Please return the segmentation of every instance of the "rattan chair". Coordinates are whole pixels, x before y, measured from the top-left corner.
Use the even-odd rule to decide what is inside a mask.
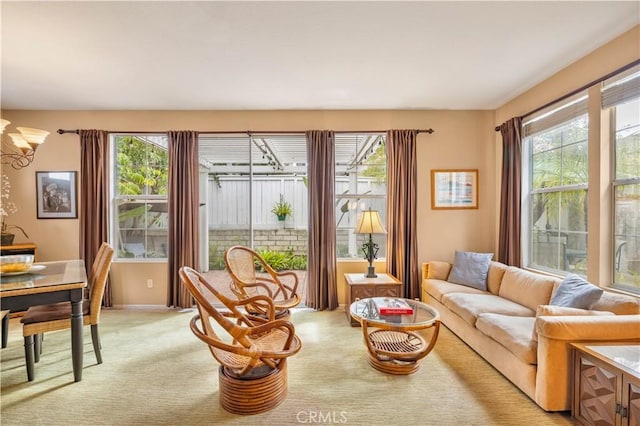
[[[232,279],[231,290],[240,300],[245,300],[260,294],[265,295],[272,299],[278,318],[286,318],[289,314],[289,309],[298,305],[301,299],[298,293],[298,277],[293,271],[277,272],[256,252],[248,247],[240,246],[233,246],[226,250],[224,259],[227,270]],[[258,315],[266,315],[267,307],[260,299],[246,305],[247,312]],[[265,274],[257,275],[256,269],[264,270]]]
[[[202,341],[207,344],[213,356],[219,362],[219,387],[220,403],[227,411],[238,414],[254,414],[272,409],[285,399],[287,391],[287,377],[286,364],[287,358],[297,353],[301,348],[301,342],[296,335],[294,325],[288,321],[275,318],[275,311],[272,301],[266,296],[260,295],[242,300],[231,300],[220,293],[199,273],[190,267],[181,267],[180,272],[181,280],[195,299],[199,314],[193,317],[190,323],[191,330]],[[246,313],[243,306],[257,302],[267,307],[266,317],[254,316]]]
[[[28,380],[32,381],[34,377],[34,363],[40,361],[42,334],[46,332],[67,329],[71,329],[71,302],[62,302],[57,303],[30,307],[22,318],[25,349],[25,355]],[[103,243],[98,251],[91,269],[90,282],[88,288],[89,292],[88,299],[83,300],[83,325],[91,325],[91,333],[94,350],[98,364],[102,364],[101,349],[98,327],[103,297],[107,279],[114,253],[113,249],[107,243]]]

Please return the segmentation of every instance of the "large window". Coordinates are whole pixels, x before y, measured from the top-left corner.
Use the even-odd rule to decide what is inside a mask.
[[[111,140],[115,167],[113,171],[112,200],[112,240],[117,248],[117,258],[137,259],[166,258],[168,233],[167,222],[167,198],[168,166],[167,135],[112,135]]]
[[[560,105],[556,105],[533,117],[527,117],[524,124],[524,150],[525,154],[526,206],[524,210],[526,239],[530,243],[525,246],[525,264],[533,268],[561,273],[572,272],[586,275],[587,259],[586,255],[587,241],[587,190],[588,174],[587,147],[588,125],[586,95],[582,94]]]
[[[603,108],[609,112],[612,131],[614,166],[612,179],[613,195],[613,231],[612,252],[614,275],[614,286],[632,290],[636,292],[640,291],[640,70],[637,67],[614,78],[603,85]]]
[[[596,88],[601,88],[601,110],[593,101],[588,109],[586,90],[523,119],[523,207],[522,211],[523,265],[563,275],[569,272],[587,275],[587,222],[591,231],[589,241],[596,246],[589,259],[589,277],[602,286],[612,286],[625,291],[640,293],[640,66],[635,65],[592,87],[588,91],[593,97],[597,96]],[[587,200],[589,162],[600,172],[591,174],[592,182],[597,191]],[[588,141],[589,121],[600,120],[601,132],[591,132],[592,140]],[[589,222],[587,205],[599,214],[590,216],[610,219]],[[595,157],[589,160],[587,155],[589,144]],[[610,280],[600,282],[607,274]],[[611,249],[603,251],[598,249],[607,246]]]
[[[224,271],[224,252],[233,245],[250,246],[261,254],[275,269],[306,270],[308,217],[306,176],[307,168],[306,138],[304,134],[200,134],[199,139],[199,151],[201,176],[206,176],[205,181],[201,179],[202,205],[201,225],[208,251],[207,268],[211,271]]]
[[[354,234],[360,212],[370,209],[379,211],[383,224],[386,224],[387,171],[386,134],[360,134],[336,133],[336,170],[335,195],[337,257],[342,258],[363,258],[361,247],[368,235]],[[374,242],[378,244],[379,250],[376,257],[381,258],[386,257],[386,235],[373,235]]]

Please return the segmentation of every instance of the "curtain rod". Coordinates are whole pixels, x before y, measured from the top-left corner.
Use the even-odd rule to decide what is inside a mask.
[[[640,58],[611,72],[605,75],[562,96],[528,112],[520,116],[520,119],[540,111],[556,103],[564,100],[582,91],[587,89],[592,86],[612,77],[637,65],[640,64]],[[495,132],[500,131],[501,126],[495,126]]]
[[[256,134],[298,134],[305,133],[305,131],[197,131],[201,134],[245,134],[249,135]],[[335,133],[384,133],[388,130],[352,130],[350,131],[335,131]],[[150,131],[146,132],[140,131],[107,131],[110,133],[137,134],[166,133],[161,131]],[[79,134],[79,129],[72,130],[58,129],[57,134]],[[427,129],[416,129],[417,133],[426,133],[431,134],[435,131],[431,128]]]

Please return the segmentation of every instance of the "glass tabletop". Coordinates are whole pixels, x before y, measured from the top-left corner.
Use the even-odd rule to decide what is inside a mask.
[[[410,299],[394,298],[384,297],[386,298],[367,298],[355,301],[350,306],[350,313],[353,318],[357,320],[366,319],[371,323],[388,324],[401,327],[405,326],[409,328],[428,326],[439,319],[439,314],[436,309],[422,302]],[[399,300],[405,302],[411,307],[412,313],[408,314],[392,314],[386,315],[380,314],[378,307],[381,302],[388,304],[393,302]]]
[[[35,291],[38,289],[44,290],[45,287],[53,287],[67,284],[84,283],[87,281],[85,268],[83,260],[71,260],[65,261],[42,262],[34,264],[34,267],[39,266],[45,267],[33,268],[34,272],[14,276],[0,275],[0,298],[17,290],[32,289]]]
[[[629,343],[628,345],[624,344],[610,345],[603,344],[593,345],[585,344],[585,347],[616,363],[633,370],[636,374],[640,374],[640,345]]]

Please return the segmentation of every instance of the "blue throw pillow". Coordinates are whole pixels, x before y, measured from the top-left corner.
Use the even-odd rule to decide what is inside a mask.
[[[487,276],[489,268],[493,255],[492,253],[480,253],[456,251],[453,266],[447,281],[454,283],[463,285],[487,291]]]
[[[597,286],[590,283],[581,277],[575,274],[568,274],[554,293],[549,303],[551,305],[575,308],[584,309],[590,309],[593,304],[601,297],[603,290]]]

